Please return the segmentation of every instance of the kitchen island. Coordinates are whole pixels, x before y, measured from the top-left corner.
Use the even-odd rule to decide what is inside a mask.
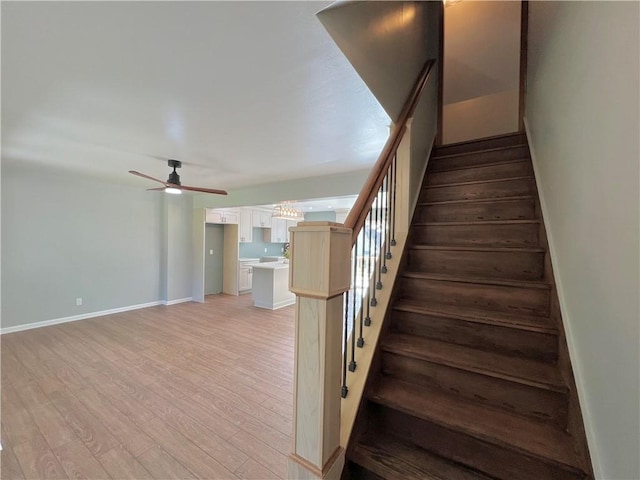
[[[282,262],[266,262],[252,265],[253,271],[253,277],[252,294],[254,302],[254,306],[267,309],[274,310],[295,303],[296,295],[290,292],[288,287],[289,275],[289,264]]]

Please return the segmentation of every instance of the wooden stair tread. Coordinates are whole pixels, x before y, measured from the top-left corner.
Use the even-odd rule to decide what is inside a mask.
[[[482,154],[507,150],[520,148],[527,147],[526,142],[521,144],[517,144],[499,147],[495,147],[491,148],[474,150],[471,151],[452,154],[442,155],[437,155],[437,152],[432,158],[432,160],[444,160],[452,158],[457,158],[472,155]],[[443,145],[442,147],[454,146],[453,145]]]
[[[462,283],[505,286],[523,288],[550,289],[550,285],[546,283],[539,281],[513,280],[500,279],[465,276],[456,276],[443,274],[427,273],[412,271],[404,271],[400,276],[411,278],[417,278],[421,279]]]
[[[514,450],[531,457],[557,465],[563,468],[582,473],[577,455],[571,447],[572,443],[571,438],[567,433],[552,426],[502,410],[482,405],[434,390],[416,386],[385,376],[381,376],[371,395],[370,400],[410,415],[504,448]]]
[[[502,197],[494,198],[465,199],[457,200],[452,200],[432,202],[421,202],[417,204],[418,207],[423,206],[438,206],[460,204],[494,203],[505,203],[513,201],[526,200],[533,200],[533,195],[523,195],[521,196]]]
[[[412,223],[412,226],[447,226],[470,225],[498,225],[521,224],[539,224],[541,220],[535,219],[515,219],[511,220],[482,220],[464,221],[442,222],[420,222]]]
[[[507,164],[528,162],[531,161],[527,158],[516,158],[518,159],[501,160],[489,163],[484,163],[477,165],[466,165],[454,166],[446,168],[439,167],[437,171],[429,172],[434,174],[437,173],[451,172],[456,171],[498,166]],[[459,156],[458,154],[453,156]],[[435,157],[434,160],[438,160]]]
[[[417,244],[406,247],[412,250],[427,250],[450,251],[481,252],[494,252],[515,253],[519,252],[526,253],[544,253],[546,249],[537,247],[496,247],[470,246],[448,245],[434,245]]]
[[[487,311],[477,312],[468,308],[452,305],[436,305],[427,307],[418,303],[406,300],[399,300],[394,303],[393,309],[407,312],[456,319],[467,322],[487,324],[542,333],[557,334],[557,329],[549,321],[547,324],[541,323],[542,317],[534,316],[507,314],[499,312],[489,312]]]
[[[459,465],[446,460],[421,448],[398,440],[392,437],[387,437],[381,442],[374,435],[364,440],[359,442],[350,453],[349,460],[354,462],[383,478],[394,480],[398,478],[409,480],[490,480],[488,477]]]
[[[482,184],[493,183],[527,179],[532,181],[533,177],[529,175],[527,176],[522,176],[506,177],[497,179],[485,180],[477,180],[465,182],[460,182],[444,184],[423,186],[422,189],[426,189],[443,188],[457,186],[464,186]]]
[[[387,336],[382,345],[384,351],[395,353],[476,373],[562,393],[566,393],[567,389],[556,366],[550,364],[472,348],[413,335],[395,333]]]

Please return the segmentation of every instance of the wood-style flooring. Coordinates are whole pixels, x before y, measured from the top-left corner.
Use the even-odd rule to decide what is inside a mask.
[[[1,336],[1,479],[77,478],[98,479],[270,479],[286,477],[286,457],[291,451],[294,306],[272,312],[253,307],[250,294],[239,297],[220,295],[206,297],[206,302],[154,307]]]

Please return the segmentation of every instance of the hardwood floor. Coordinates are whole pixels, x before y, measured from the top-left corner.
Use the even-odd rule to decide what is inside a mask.
[[[207,297],[205,304],[188,303],[165,307],[160,306],[16,333],[2,335],[1,478],[176,479],[259,479],[286,478],[286,457],[291,452],[294,306],[272,312],[252,307],[250,294],[239,297],[219,295]]]

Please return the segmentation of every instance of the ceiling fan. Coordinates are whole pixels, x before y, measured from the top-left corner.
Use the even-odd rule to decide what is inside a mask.
[[[168,166],[173,169],[169,176],[168,180],[166,182],[142,173],[132,170],[128,172],[137,176],[155,181],[164,185],[164,187],[147,189],[149,190],[160,191],[164,191],[167,193],[178,194],[182,193],[182,190],[214,194],[227,195],[227,192],[223,190],[204,188],[182,185],[180,181],[180,177],[176,171],[177,168],[181,168],[182,164],[181,161],[169,159],[168,162]]]

